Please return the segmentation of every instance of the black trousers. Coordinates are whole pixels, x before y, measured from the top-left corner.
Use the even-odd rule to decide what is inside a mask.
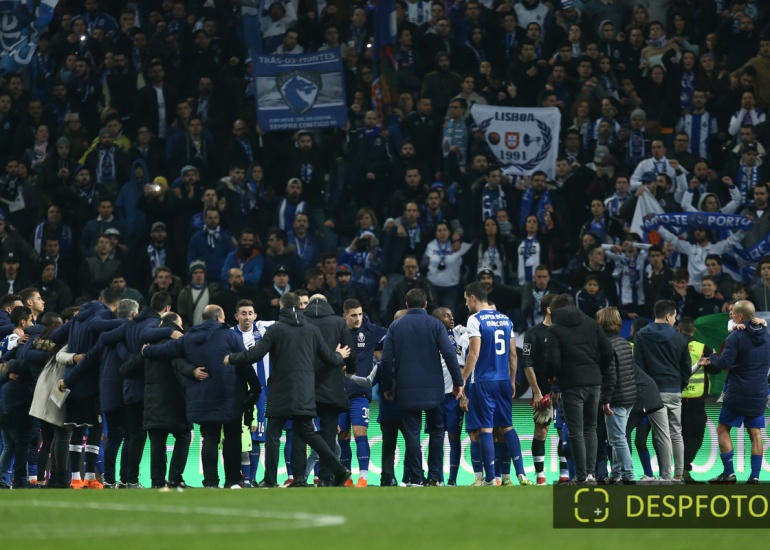
[[[191,430],[180,430],[172,432],[166,430],[148,429],[151,452],[151,478],[153,487],[164,487],[166,481],[167,441],[169,435],[173,435],[175,441],[168,473],[168,481],[173,484],[177,484],[183,481],[183,473],[187,461],[191,439]]]
[[[129,442],[127,446],[128,454],[126,466],[128,483],[138,483],[139,469],[145,444],[147,437],[147,433],[144,427],[143,415],[144,413],[144,401],[128,404],[125,406],[126,413],[126,422]]]
[[[41,480],[45,479],[45,474],[48,469],[49,471],[49,456],[54,435],[54,425],[40,419],[41,444],[40,444],[37,463],[38,467],[38,479]]]
[[[6,429],[13,441],[15,451],[14,456],[14,462],[12,480],[12,487],[19,488],[23,487],[27,480],[27,475],[28,457],[31,441],[34,436],[34,429],[36,425],[35,419],[28,414],[30,406],[28,403],[11,410],[9,417],[10,421]]]
[[[692,463],[701,447],[703,440],[707,418],[704,398],[696,398],[688,399],[686,398],[682,400],[682,431],[684,446],[684,464],[687,471],[692,469]]]
[[[339,474],[345,469],[337,459],[333,450],[334,444],[330,447],[319,432],[315,432],[315,426],[313,422],[314,417],[308,416],[292,416],[293,425],[292,430],[293,434],[292,451],[291,459],[292,463],[292,470],[303,475],[306,469],[307,458],[306,449],[307,444],[319,455],[319,460],[321,464],[326,464],[334,477]]]
[[[51,455],[50,478],[47,486],[54,488],[68,488],[70,484],[69,481],[70,470],[69,465],[69,448],[72,432],[71,426],[66,426],[62,427],[54,426],[51,447]]]
[[[108,436],[104,452],[104,474],[105,482],[112,484],[116,482],[116,466],[117,456],[122,444],[123,446],[119,475],[120,482],[128,483],[128,463],[130,439],[127,430],[126,410],[124,406],[118,409],[104,413],[108,431]]]
[[[422,411],[400,410],[405,444],[405,468],[409,473],[410,482],[414,484],[422,484],[423,480],[422,460],[423,456],[420,441],[422,422]],[[428,456],[428,474],[429,480],[440,481],[440,473],[443,463],[444,417],[443,407],[439,406],[425,411],[426,419],[425,428],[429,435]]]
[[[320,429],[319,433],[327,447],[333,451],[336,447],[336,441],[339,414],[340,410],[336,407],[321,403],[317,403],[316,411],[320,421]],[[319,480],[330,482],[334,482],[335,469],[337,461],[335,456],[335,460],[331,463],[321,458],[319,462]],[[293,472],[299,472],[305,470],[297,470],[292,456]]]
[[[404,435],[404,430],[401,421],[381,421],[380,424],[382,436],[382,453],[381,476],[381,486],[390,486],[395,475],[394,467],[395,457],[395,451],[397,447],[397,439],[399,429]]]
[[[224,438],[222,450],[226,487],[239,483],[241,479],[240,463],[241,459],[241,430],[242,422],[239,418],[237,421],[226,424],[200,424],[200,431],[202,438],[201,455],[204,477],[203,483],[204,487],[215,487],[219,486],[218,463],[219,444],[224,431]]]

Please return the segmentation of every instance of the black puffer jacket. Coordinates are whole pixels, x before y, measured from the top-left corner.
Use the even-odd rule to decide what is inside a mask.
[[[601,386],[603,374],[608,370],[613,359],[613,347],[597,323],[587,317],[574,305],[556,309],[552,314],[553,323],[549,328],[546,346],[546,367],[549,379],[556,377],[562,390],[584,386]]]
[[[352,353],[345,361],[346,371],[350,374],[356,374],[356,359],[355,342],[344,320],[336,314],[328,302],[321,300],[313,300],[302,313],[309,323],[319,328],[325,342],[330,349],[336,348],[337,344],[350,347]],[[320,359],[316,357],[315,372],[316,402],[326,404],[340,409],[340,412],[349,409],[349,401],[345,390],[344,377],[340,370],[326,368]]]
[[[650,376],[641,369],[638,365],[634,365],[636,382],[638,391],[636,403],[634,405],[633,412],[639,414],[645,414],[662,409],[664,405],[656,384]]]
[[[280,312],[278,322],[271,326],[257,345],[246,351],[229,355],[229,363],[235,365],[251,365],[270,353],[272,369],[268,383],[269,389],[266,408],[266,417],[316,416],[315,401],[315,370],[316,358],[320,357],[327,368],[338,370],[342,368],[343,358],[327,346],[319,329],[309,324],[300,310],[293,308],[283,308]]]
[[[612,406],[631,407],[636,403],[638,391],[633,361],[633,349],[628,341],[616,334],[611,335],[607,334],[614,352],[614,357],[611,366],[603,375],[600,404],[608,403]]]

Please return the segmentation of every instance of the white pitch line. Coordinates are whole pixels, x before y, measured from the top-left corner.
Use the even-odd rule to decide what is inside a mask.
[[[218,516],[276,520],[288,525],[267,525],[263,522],[258,525],[231,524],[227,525],[177,525],[172,528],[144,526],[139,530],[134,523],[129,530],[118,527],[103,527],[99,533],[91,531],[93,535],[112,536],[121,536],[127,534],[169,534],[180,533],[185,534],[208,533],[212,534],[223,533],[246,533],[251,531],[268,529],[273,530],[338,526],[346,523],[346,517],[337,515],[319,514],[304,512],[284,512],[234,508],[212,508],[199,506],[143,505],[89,502],[85,503],[75,503],[39,500],[23,501],[6,500],[0,502],[0,507],[22,507],[68,509],[86,509],[100,511]],[[62,538],[69,535],[55,526],[51,532],[42,532],[38,529],[32,530],[35,534],[33,538]],[[18,530],[28,538],[30,534],[29,530]],[[2,538],[11,538],[5,533]],[[82,533],[82,527],[77,532]]]

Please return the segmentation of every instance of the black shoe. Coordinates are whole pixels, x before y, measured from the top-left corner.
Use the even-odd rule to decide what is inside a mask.
[[[179,481],[181,482],[169,482],[168,481],[167,486],[171,488],[184,489],[188,489],[192,488],[183,481]]]
[[[336,475],[335,486],[340,487],[344,486],[345,482],[352,476],[352,472],[347,468],[343,467],[342,471]]]
[[[759,485],[760,483],[758,478],[749,478],[745,483],[745,484],[750,485]]]
[[[319,487],[335,487],[335,483],[333,481],[325,480],[319,480],[319,481],[316,486]]]
[[[425,485],[425,486],[432,487],[436,487],[443,486],[443,483],[440,482],[436,480],[431,479],[430,481],[429,479]]]
[[[287,486],[287,488],[306,488],[310,486],[305,481],[301,480],[300,480],[296,480]]]
[[[685,484],[705,484],[705,482],[697,480],[695,480],[692,476],[690,471],[684,471],[683,473],[683,477],[682,479],[684,480]]]
[[[257,487],[263,489],[277,488],[277,484],[269,482],[263,480],[263,481],[259,483]]]
[[[710,479],[708,483],[714,485],[734,485],[736,482],[736,478],[735,474],[727,475],[723,473],[715,478]]]

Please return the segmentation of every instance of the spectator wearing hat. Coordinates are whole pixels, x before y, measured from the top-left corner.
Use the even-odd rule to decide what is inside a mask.
[[[113,131],[105,127],[100,130],[98,135],[99,143],[95,148],[85,154],[81,159],[81,164],[87,166],[96,184],[111,193],[117,193],[118,189],[128,180],[129,166],[128,158],[124,150],[114,143]]]
[[[203,260],[207,268],[207,279],[211,281],[218,281],[220,277],[225,260],[234,247],[230,234],[220,226],[220,212],[217,206],[206,208],[203,229],[194,233],[189,242],[187,258],[188,264],[197,259]]]
[[[13,252],[4,254],[2,263],[3,273],[3,278],[0,282],[0,295],[12,294],[17,293],[29,286],[29,282],[20,276],[20,260],[17,254]]]
[[[204,308],[210,304],[215,296],[220,290],[219,285],[215,282],[210,282],[206,280],[206,266],[204,262],[200,260],[195,260],[189,265],[188,274],[190,283],[180,291],[177,306],[177,310],[182,320],[183,325],[186,329],[201,323]]]
[[[112,251],[112,246],[109,236],[103,235],[98,238],[94,247],[94,254],[87,257],[81,263],[79,276],[81,292],[82,296],[90,300],[94,300],[100,295],[101,291],[107,287],[114,274],[120,269],[121,265],[120,261],[111,258]]]
[[[125,263],[128,258],[130,252],[128,247],[120,241],[122,236],[119,229],[115,228],[108,228],[103,235],[109,237],[111,243],[112,249],[111,257]]]
[[[168,234],[166,224],[160,220],[152,224],[150,234],[150,241],[146,248],[139,248],[137,255],[137,262],[139,267],[137,271],[138,280],[137,285],[141,288],[147,288],[154,278],[156,270],[162,266],[171,266],[175,265],[175,256],[170,249],[168,241]]]
[[[33,286],[39,291],[41,297],[45,303],[45,312],[60,312],[74,303],[73,294],[71,289],[67,283],[57,278],[56,273],[56,263],[49,260],[44,260],[39,279]]]
[[[260,294],[257,303],[259,311],[259,318],[265,321],[277,321],[280,311],[280,298],[286,293],[291,291],[290,276],[288,269],[282,265],[278,265],[273,272],[272,281],[272,287],[265,288]]]
[[[361,287],[352,284],[353,274],[351,266],[347,264],[339,264],[336,269],[335,277],[336,281],[335,286],[328,288],[324,293],[335,312],[339,315],[343,315],[343,303],[351,298],[361,303],[364,311],[374,313],[371,307],[371,298],[364,291]]]
[[[634,166],[648,157],[651,151],[651,145],[650,138],[646,131],[646,124],[647,120],[645,111],[641,109],[634,109],[631,113],[629,127],[627,131],[628,137],[622,141],[624,152],[622,157],[628,166]]]
[[[87,257],[94,254],[94,248],[99,237],[104,234],[109,229],[113,228],[118,230],[121,235],[125,232],[122,223],[117,220],[114,215],[114,199],[108,196],[98,197],[94,202],[98,213],[96,218],[88,221],[83,228],[80,240],[80,253],[82,257]]]

